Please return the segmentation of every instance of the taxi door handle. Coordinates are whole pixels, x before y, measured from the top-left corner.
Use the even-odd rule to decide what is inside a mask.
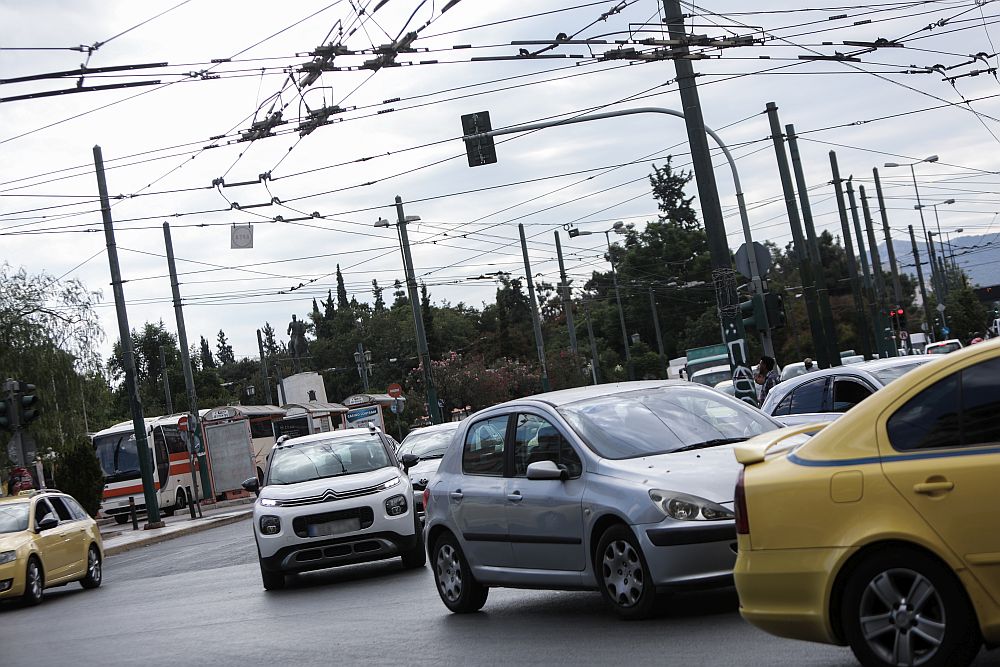
[[[954,489],[954,482],[948,481],[936,481],[934,482],[928,482],[918,483],[914,485],[913,489],[916,493],[923,494],[931,494],[944,492],[948,492]]]

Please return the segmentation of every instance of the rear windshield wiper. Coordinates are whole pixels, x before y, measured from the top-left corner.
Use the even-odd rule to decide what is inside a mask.
[[[742,442],[748,439],[747,437],[738,437],[734,438],[722,438],[707,440],[702,442],[696,443],[681,447],[672,451],[671,453],[695,450]]]

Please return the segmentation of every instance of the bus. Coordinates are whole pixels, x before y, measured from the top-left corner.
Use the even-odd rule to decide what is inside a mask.
[[[101,510],[104,515],[113,517],[120,525],[129,521],[129,498],[134,497],[137,511],[145,512],[146,507],[139,465],[139,459],[132,421],[126,421],[96,433],[93,437],[93,444],[104,475],[104,488]],[[167,516],[187,506],[190,501],[187,490],[192,484],[191,465],[185,440],[178,428],[179,415],[165,417],[146,418],[146,438],[151,451],[151,462],[154,486],[160,511]]]

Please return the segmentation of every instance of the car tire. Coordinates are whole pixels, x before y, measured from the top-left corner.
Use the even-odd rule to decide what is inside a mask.
[[[419,521],[414,511],[414,527],[417,540],[415,546],[402,554],[402,561],[404,568],[409,569],[423,568],[426,564],[426,552],[422,529]]]
[[[41,564],[36,556],[30,556],[26,568],[25,590],[22,596],[23,603],[28,606],[35,606],[42,602],[44,595],[44,572]]]
[[[129,515],[125,514],[117,514],[119,515],[114,515],[114,519],[117,524],[122,525],[126,524],[129,520]]]
[[[280,590],[285,588],[286,579],[284,573],[277,571],[266,570],[262,562],[260,564],[261,575],[264,589],[268,591]]]
[[[103,571],[103,564],[100,552],[96,545],[91,544],[88,550],[87,559],[87,568],[84,578],[80,580],[81,586],[85,589],[93,589],[101,586]]]
[[[622,618],[628,620],[636,620],[650,617],[655,612],[656,598],[656,591],[642,550],[631,529],[624,525],[618,524],[610,527],[601,536],[595,556],[594,566],[602,595],[610,607]]]
[[[454,613],[472,613],[480,610],[487,600],[489,589],[477,582],[473,576],[467,560],[456,540],[450,533],[444,533],[437,541],[433,550],[432,563],[436,587],[445,606]]]
[[[840,612],[845,638],[859,661],[867,667],[884,667],[902,664],[920,664],[924,667],[966,667],[974,659],[982,644],[978,621],[960,582],[948,568],[935,559],[919,551],[894,548],[874,553],[859,564],[848,577]],[[903,658],[907,652],[910,657],[909,661]],[[868,619],[863,626],[861,618]]]

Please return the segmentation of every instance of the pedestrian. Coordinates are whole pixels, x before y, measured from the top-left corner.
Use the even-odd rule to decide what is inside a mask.
[[[984,340],[979,332],[976,332],[974,336],[970,341],[970,345],[976,344],[979,343],[984,342]]]
[[[781,380],[776,368],[775,358],[765,355],[761,358],[755,373],[755,381],[760,387],[759,403],[763,404],[770,390]]]
[[[814,364],[811,358],[808,357],[804,359],[804,367],[806,372],[809,372],[813,370]]]

